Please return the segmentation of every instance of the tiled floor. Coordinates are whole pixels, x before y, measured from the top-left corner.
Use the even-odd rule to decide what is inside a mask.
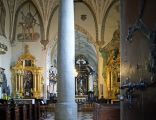
[[[78,112],[78,119],[76,120],[93,120],[93,113],[91,112]],[[42,119],[45,120],[55,120],[54,117],[54,113],[50,114],[48,114],[48,118],[46,119]]]

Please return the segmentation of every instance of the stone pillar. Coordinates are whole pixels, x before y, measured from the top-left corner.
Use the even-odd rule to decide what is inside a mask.
[[[75,62],[75,43],[74,24],[74,9],[73,4],[74,6],[73,0],[60,0],[60,5],[59,28],[59,32],[58,38],[59,36],[58,43],[58,67],[58,100],[56,105],[56,109],[55,120],[77,120],[77,105],[75,102],[75,78],[74,74]]]

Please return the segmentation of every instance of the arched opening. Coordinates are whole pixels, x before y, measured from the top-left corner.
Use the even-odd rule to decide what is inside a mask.
[[[75,90],[75,95],[78,96],[84,95],[85,99],[87,99],[88,92],[93,92],[96,97],[98,93],[97,82],[97,60],[97,55],[96,50],[94,46],[90,41],[86,35],[77,30],[75,30],[75,69],[77,70],[78,74],[79,75],[75,76],[77,81],[75,81],[75,82],[77,86]],[[58,40],[55,40],[55,43],[51,49],[51,51],[48,57],[49,71],[46,71],[50,74],[48,76],[49,79],[47,83],[48,85],[48,98],[54,98],[54,96],[57,96],[57,43],[56,41]],[[78,80],[82,80],[83,81],[81,85],[79,84]],[[83,91],[80,91],[80,87],[83,87]]]

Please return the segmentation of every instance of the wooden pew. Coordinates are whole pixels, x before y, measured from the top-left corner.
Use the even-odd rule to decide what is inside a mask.
[[[38,103],[34,104],[32,104],[32,120],[40,120],[40,104]]]
[[[19,109],[19,114],[20,112],[19,116],[19,119],[22,120],[27,120],[27,109],[25,104],[20,104],[18,105]]]
[[[2,105],[1,103],[0,108],[0,119],[3,120],[11,120],[11,116],[10,109],[8,105]]]
[[[32,113],[32,104],[26,104],[27,117],[27,120],[33,120]]]
[[[20,119],[19,114],[19,108],[17,104],[13,105],[10,105],[11,116],[11,120],[20,120],[19,117]]]

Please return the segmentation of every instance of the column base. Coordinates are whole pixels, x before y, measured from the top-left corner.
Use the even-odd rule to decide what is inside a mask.
[[[68,102],[64,102],[62,103],[58,103],[56,104],[55,115],[55,120],[77,120],[77,104],[75,103]]]

